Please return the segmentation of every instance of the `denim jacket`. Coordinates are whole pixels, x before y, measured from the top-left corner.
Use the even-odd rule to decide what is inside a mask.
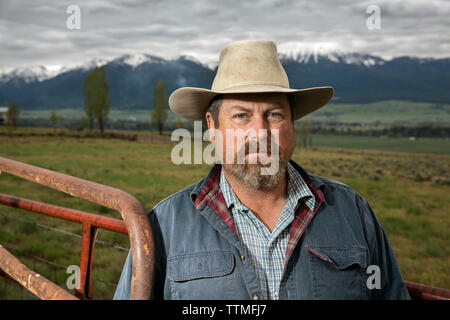
[[[323,198],[313,217],[305,226],[304,230],[286,261],[279,291],[279,299],[409,299],[396,259],[386,236],[378,220],[366,200],[345,184],[305,172],[299,165],[291,161],[307,183],[321,191]],[[217,213],[217,209],[207,204],[199,208],[195,207],[192,201],[201,192],[211,175],[221,165],[215,165],[207,177],[161,201],[149,213],[155,241],[155,271],[154,294],[155,299],[187,299],[196,300],[215,299],[219,300],[240,299],[259,299],[262,295],[259,280],[235,233],[225,219]],[[129,299],[131,279],[131,251],[126,261],[113,299]]]

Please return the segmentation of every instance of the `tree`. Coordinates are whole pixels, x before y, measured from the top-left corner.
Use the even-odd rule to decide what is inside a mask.
[[[160,135],[161,135],[164,124],[167,119],[168,113],[167,107],[168,103],[168,99],[165,90],[164,80],[161,79],[156,82],[154,89],[153,100],[153,104],[154,108],[151,115],[151,121],[153,126],[157,126]]]
[[[94,120],[97,120],[99,124],[100,130],[103,134],[105,124],[106,124],[110,106],[110,100],[108,97],[109,86],[106,80],[106,72],[104,66],[100,67],[97,67],[90,73],[86,77],[83,84],[83,92],[85,104],[85,111],[89,123],[89,127],[92,131]]]
[[[94,129],[93,128],[94,116],[94,108],[95,98],[94,91],[95,93],[95,88],[93,88],[94,84],[94,72],[92,72],[87,75],[84,81],[83,86],[83,92],[85,107],[85,111],[88,124],[90,130]]]
[[[62,124],[64,120],[64,117],[62,115],[58,114],[54,111],[52,111],[50,117],[50,121],[51,121],[54,128],[54,131],[56,131],[56,128],[58,124]]]
[[[7,122],[6,122],[10,129],[15,129],[17,124],[17,121],[19,116],[19,112],[17,104],[13,101],[12,101],[9,106],[8,110],[6,114],[6,118]]]

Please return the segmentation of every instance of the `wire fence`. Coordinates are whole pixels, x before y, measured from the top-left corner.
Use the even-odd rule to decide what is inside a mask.
[[[56,232],[81,239],[81,235],[71,232],[56,228],[46,225],[38,223],[34,221],[30,221],[30,220],[11,216],[0,212],[0,216],[6,217],[9,219],[29,224],[52,231]],[[127,248],[119,246],[115,244],[108,243],[97,239],[96,244],[98,243],[111,248],[128,252],[130,248]]]
[[[55,263],[37,255],[28,253],[25,253],[21,255],[22,262],[37,273],[41,274],[56,284],[65,287],[67,279],[69,276],[67,272],[67,266]],[[0,270],[0,277],[1,281],[0,288],[0,300],[34,300],[39,299],[18,283],[8,277]],[[14,216],[0,212],[0,216],[2,216],[17,222],[33,225],[37,227],[67,236],[81,239],[81,235],[71,232],[26,219]],[[105,299],[111,299],[118,284],[93,276],[93,290],[95,299],[95,292],[101,291]],[[128,248],[100,240],[96,240],[96,244],[99,244],[105,247],[123,252],[129,252]],[[65,289],[74,294],[73,290]],[[9,245],[9,247],[18,247],[15,245]]]

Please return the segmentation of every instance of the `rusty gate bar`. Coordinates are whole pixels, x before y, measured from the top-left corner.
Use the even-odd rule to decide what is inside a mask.
[[[3,263],[2,267],[7,275],[19,283],[28,290],[41,299],[52,300],[78,300],[76,297],[44,277],[38,274],[24,265],[13,255],[0,244],[0,258]]]
[[[0,193],[0,204],[18,208],[54,217],[82,224],[85,223],[89,223],[93,226],[99,228],[125,234],[128,234],[125,224],[122,220],[111,218],[82,211],[58,206],[9,195]]]
[[[120,212],[127,228],[130,240],[130,245],[132,253],[132,273],[130,293],[130,299],[151,299],[154,277],[154,247],[153,236],[149,220],[145,211],[142,205],[136,198],[121,190],[111,187],[65,174],[0,157],[0,173],[2,171],[22,178],[69,194],[101,205]]]

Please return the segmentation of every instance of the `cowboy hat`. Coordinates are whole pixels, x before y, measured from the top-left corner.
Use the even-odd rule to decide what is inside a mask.
[[[242,41],[232,42],[224,47],[220,54],[217,72],[210,90],[201,88],[187,87],[177,89],[170,95],[169,104],[172,111],[190,121],[203,119],[207,108],[214,97],[220,94],[274,92],[288,93],[292,95],[295,104],[293,112],[294,121],[314,111],[327,104],[333,96],[334,91],[332,87],[318,87],[302,89],[291,89],[286,73],[278,58],[276,45],[273,41],[257,40]]]

